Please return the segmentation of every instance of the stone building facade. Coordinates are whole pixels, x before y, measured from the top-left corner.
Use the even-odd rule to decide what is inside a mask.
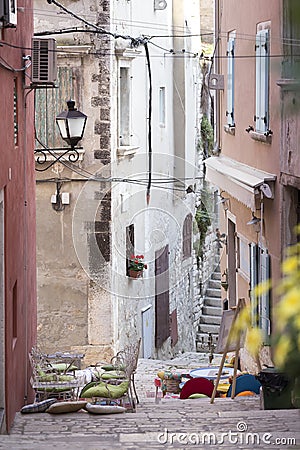
[[[58,31],[54,36],[58,43],[59,88],[47,90],[36,99],[36,118],[38,138],[51,148],[61,146],[53,125],[55,115],[65,108],[64,101],[72,96],[80,110],[88,116],[79,162],[62,161],[37,174],[38,272],[38,342],[47,351],[70,349],[85,353],[85,364],[105,359],[124,346],[142,337],[141,357],[168,357],[180,352],[194,349],[193,306],[194,302],[192,232],[195,195],[186,188],[194,185],[197,173],[196,158],[197,128],[198,63],[196,55],[200,48],[200,41],[173,37],[172,26],[191,34],[192,30],[199,30],[198,1],[170,1],[161,9],[156,1],[141,5],[138,1],[113,0],[89,3],[89,7],[83,11],[78,1],[65,6],[86,20],[84,32],[78,32],[78,19],[69,14],[62,14],[53,3],[35,17],[35,32]],[[128,266],[131,253],[144,256],[147,267],[140,280],[128,277]],[[64,192],[69,194],[69,204],[59,204]],[[148,27],[155,45],[143,38]],[[64,29],[75,27],[72,33],[61,33]],[[46,168],[45,164],[36,164],[37,170]],[[40,12],[40,2],[36,0],[36,9]],[[42,114],[47,104],[47,116]]]

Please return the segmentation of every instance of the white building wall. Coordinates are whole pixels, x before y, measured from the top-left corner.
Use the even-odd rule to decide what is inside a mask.
[[[150,40],[148,44],[152,77],[152,184],[149,206],[146,201],[146,189],[148,173],[149,77],[144,45],[130,49],[130,39],[97,37],[84,34],[64,35],[58,39],[62,45],[90,45],[89,54],[74,58],[65,56],[60,64],[77,64],[82,70],[81,84],[82,102],[80,109],[89,116],[83,142],[85,153],[79,168],[107,179],[107,183],[77,183],[71,186],[71,204],[64,214],[53,213],[51,205],[40,215],[41,239],[50,217],[53,230],[62,228],[66,213],[70,221],[76,217],[73,235],[69,234],[65,257],[70,262],[66,270],[56,267],[64,275],[58,280],[61,286],[50,287],[45,295],[52,299],[50,309],[45,308],[47,301],[43,296],[43,269],[49,277],[53,249],[50,242],[46,249],[40,248],[40,303],[40,328],[46,326],[46,317],[53,310],[58,321],[62,310],[55,300],[58,292],[66,296],[64,288],[65,280],[79,286],[80,297],[72,313],[69,346],[88,354],[87,363],[108,355],[140,337],[142,333],[142,309],[151,304],[153,319],[152,356],[169,357],[181,351],[193,350],[195,344],[192,313],[193,307],[192,257],[182,261],[182,223],[188,213],[194,214],[194,195],[185,193],[185,187],[193,184],[193,180],[182,180],[179,186],[171,182],[177,162],[175,152],[176,134],[184,134],[182,154],[186,177],[195,177],[195,163],[197,127],[195,110],[198,72],[198,58],[186,58],[182,48],[199,53],[198,43],[173,37],[175,33],[199,32],[197,21],[195,23],[197,1],[187,2],[176,0],[177,4],[184,3],[184,15],[180,18],[180,26],[173,24],[173,2],[168,0],[166,9],[154,11],[154,1],[141,2],[137,0],[104,0],[98,5],[91,0],[84,9],[80,3],[72,3],[68,7],[91,22],[103,26],[110,16],[107,28],[114,33],[135,37],[163,35]],[[165,246],[169,244],[169,313],[177,309],[178,343],[172,347],[169,337],[160,349],[155,349],[155,253]],[[118,135],[119,78],[121,64],[130,70],[130,102],[131,141],[128,149],[120,148]],[[135,224],[135,254],[144,254],[148,267],[142,280],[130,280],[126,274],[126,225]],[[99,226],[109,224],[109,262],[104,259],[92,236],[94,268],[89,267],[91,257],[87,232],[93,221],[99,221]],[[60,15],[53,5],[48,5],[52,12],[45,17],[39,16],[37,29],[62,28],[78,25],[75,19]],[[174,112],[177,70],[175,60],[182,71],[184,85],[180,91],[180,111]],[[166,126],[161,126],[159,120],[159,88],[164,86],[166,95]],[[56,334],[48,329],[49,351],[61,346]],[[38,199],[41,209],[48,198],[49,187],[40,189]],[[77,173],[60,169],[55,175],[79,177]],[[106,208],[102,207],[105,190],[112,196],[105,201]],[[79,331],[76,318],[79,313],[82,323]],[[40,342],[46,345],[46,329]],[[68,294],[72,303],[73,290],[69,290]],[[181,121],[182,113],[185,117],[183,129]],[[39,0],[35,4],[42,10]],[[139,181],[135,184],[123,180]],[[173,48],[177,55],[169,53]],[[64,349],[68,345],[64,339]],[[61,321],[62,330],[65,322]]]

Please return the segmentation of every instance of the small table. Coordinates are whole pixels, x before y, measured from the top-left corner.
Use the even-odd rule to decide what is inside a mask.
[[[219,370],[219,366],[214,366],[216,367],[206,367],[194,369],[190,371],[190,376],[193,378],[203,377],[209,379],[209,380],[213,380],[217,379],[218,372]],[[230,378],[228,377],[233,376],[234,370],[233,368],[229,367],[224,367],[220,378],[223,379]]]

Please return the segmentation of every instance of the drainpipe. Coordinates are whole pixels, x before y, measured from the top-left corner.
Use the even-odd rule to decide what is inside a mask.
[[[220,73],[220,61],[219,56],[220,52],[219,50],[220,28],[220,0],[215,0],[215,43],[214,60],[213,62],[216,75]],[[221,140],[220,135],[221,137],[220,128],[221,124],[220,111],[220,91],[216,89],[215,94],[215,103],[214,107],[215,113],[215,118],[214,118],[216,134],[215,135],[216,140],[214,150],[214,154],[218,155],[221,150]]]

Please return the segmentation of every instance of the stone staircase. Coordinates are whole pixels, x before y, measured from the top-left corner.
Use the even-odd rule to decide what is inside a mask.
[[[0,435],[5,434],[6,432],[4,424],[4,409],[2,408],[0,408]]]
[[[211,344],[216,345],[218,337],[222,314],[223,308],[221,300],[221,274],[218,267],[212,274],[206,291],[204,297],[201,316],[196,335],[196,351],[200,352],[211,351]]]

